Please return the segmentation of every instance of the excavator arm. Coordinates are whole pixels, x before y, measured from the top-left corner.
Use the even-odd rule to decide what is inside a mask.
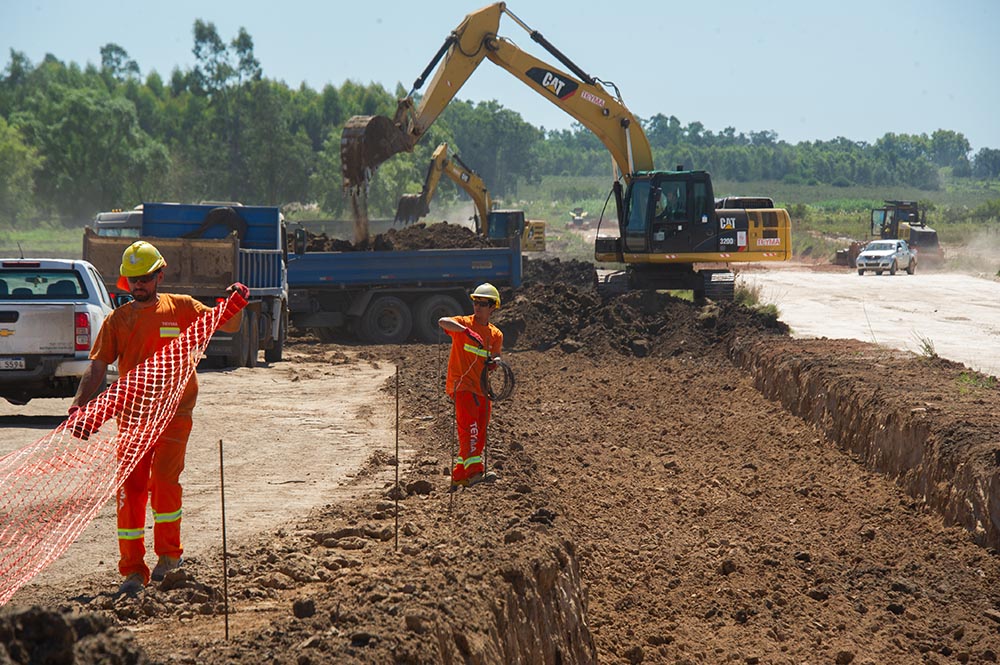
[[[434,150],[422,191],[418,194],[407,194],[402,196],[398,205],[395,221],[405,224],[412,223],[429,213],[429,205],[443,174],[447,176],[468,194],[473,201],[476,208],[476,233],[482,233],[492,206],[491,198],[482,178],[462,161],[457,154],[448,154],[448,143],[442,143]]]
[[[618,175],[628,181],[633,172],[653,169],[652,153],[647,139],[638,121],[620,100],[620,95],[610,93],[603,82],[585,73],[536,31],[529,28],[500,2],[490,5],[468,15],[450,35],[415,83],[408,96],[400,100],[393,119],[382,116],[353,116],[345,126],[342,135],[341,153],[344,185],[346,189],[358,191],[366,189],[371,176],[380,164],[399,152],[410,151],[453,98],[483,60],[487,59],[506,70],[592,131],[608,149],[615,163]],[[529,36],[572,71],[574,76],[555,68],[520,49],[511,41],[497,35],[502,14],[507,15],[528,32]],[[414,100],[414,94],[433,70],[434,75],[427,91],[417,105]]]

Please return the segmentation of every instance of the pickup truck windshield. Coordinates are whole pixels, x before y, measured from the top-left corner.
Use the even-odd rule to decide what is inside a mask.
[[[88,295],[77,273],[71,270],[51,270],[18,268],[0,270],[0,300],[64,300],[70,298],[86,298]]]

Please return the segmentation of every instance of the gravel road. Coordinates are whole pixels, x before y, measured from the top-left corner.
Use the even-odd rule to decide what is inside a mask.
[[[939,356],[962,363],[978,371],[996,376],[1000,374],[1000,281],[959,274],[918,272],[912,276],[901,273],[894,276],[859,275],[846,272],[817,272],[802,270],[756,270],[740,272],[739,279],[751,286],[759,287],[761,300],[778,306],[781,320],[788,324],[796,337],[850,338],[920,353],[930,344]]]

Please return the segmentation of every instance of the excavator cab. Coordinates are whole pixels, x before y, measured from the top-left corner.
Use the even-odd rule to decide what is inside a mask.
[[[717,235],[729,235],[729,229],[719,230],[712,222],[714,218],[714,198],[709,173],[702,171],[684,171],[680,172],[649,172],[636,174],[625,195],[620,237],[623,239],[623,249],[626,253],[649,254],[701,251],[716,251],[720,241],[724,247],[730,244],[730,239],[718,239]]]

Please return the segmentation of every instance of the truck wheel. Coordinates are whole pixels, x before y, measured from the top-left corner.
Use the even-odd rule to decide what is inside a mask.
[[[915,271],[916,264],[915,260],[911,259],[906,269],[907,274],[909,275],[913,275]]]
[[[857,271],[859,276],[863,276],[865,273],[866,272],[862,269],[860,269]]]
[[[396,344],[404,342],[410,335],[413,323],[413,317],[407,304],[399,298],[394,296],[383,296],[375,299],[369,304],[362,317],[361,328],[365,341],[375,344]]]
[[[894,260],[891,265],[889,271],[889,275],[895,275],[897,272],[897,262]]]
[[[439,294],[425,297],[418,302],[414,311],[414,327],[417,338],[423,342],[432,343],[438,343],[448,340],[448,335],[439,327],[438,322],[439,318],[458,316],[462,314],[461,307],[453,297]]]
[[[286,329],[287,324],[285,315],[279,315],[279,328],[278,337],[272,343],[272,348],[265,349],[264,356],[266,363],[281,362],[283,354],[283,348],[287,334]]]
[[[244,322],[247,326],[248,334],[246,350],[246,359],[245,366],[249,368],[254,368],[257,366],[259,347],[259,323],[258,316],[253,312],[246,312]]]
[[[248,316],[245,314],[238,332],[233,335],[233,346],[230,353],[224,357],[224,367],[240,367],[244,366],[246,358],[246,350],[249,340]]]
[[[336,336],[335,329],[331,327],[314,327],[309,330],[316,336],[318,340],[324,343],[331,343],[336,341]]]

